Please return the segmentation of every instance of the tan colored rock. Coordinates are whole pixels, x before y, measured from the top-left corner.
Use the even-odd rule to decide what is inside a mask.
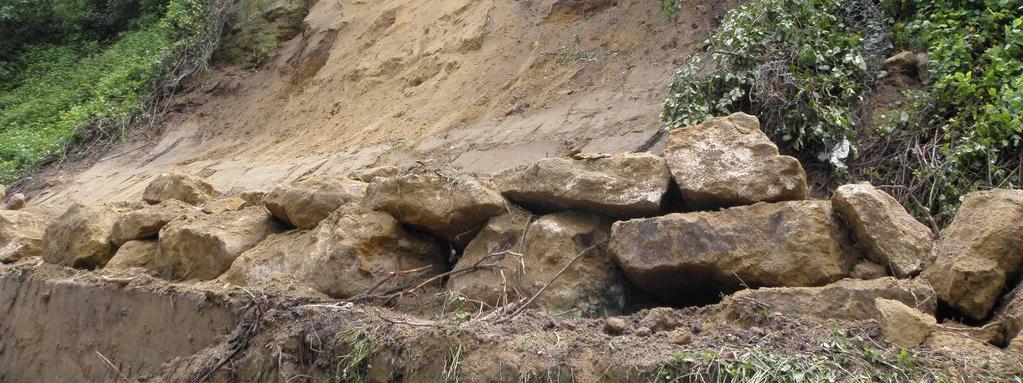
[[[15,193],[9,198],[5,207],[6,210],[20,210],[24,208],[27,204],[27,200],[24,194],[20,193]]]
[[[0,210],[0,263],[11,263],[26,258],[43,255],[43,236],[47,223],[45,219],[33,213],[26,211],[14,211]]]
[[[1018,272],[1023,264],[1023,190],[1009,190],[998,189],[972,193],[967,196],[952,224],[942,232],[942,239],[937,242],[934,249],[935,261],[920,275],[933,285],[940,299],[972,318],[979,320],[988,316],[999,298],[1009,276]]]
[[[934,313],[937,307],[937,301],[932,290],[928,284],[917,280],[898,279],[890,277],[868,280],[845,279],[822,287],[789,287],[742,290],[725,298],[721,305],[727,313],[738,313],[748,306],[753,306],[755,310],[763,309],[773,313],[780,313],[790,317],[805,317],[844,320],[857,320],[880,319],[880,311],[876,308],[875,300],[879,298],[896,300],[929,314]]]
[[[700,124],[671,132],[663,155],[674,179],[682,192],[682,198],[688,207],[696,209],[745,205],[761,202],[773,202],[804,199],[808,193],[806,176],[798,160],[792,157],[780,155],[777,148],[761,130],[759,122],[756,117],[740,113],[726,117],[710,119]]]
[[[447,241],[458,247],[464,247],[487,220],[507,211],[506,203],[500,194],[476,180],[463,177],[447,176],[438,171],[423,169],[415,169],[395,177],[376,178],[369,186],[363,205],[371,209],[388,213],[399,221],[422,229]]]
[[[251,190],[249,191],[245,191],[238,194],[238,197],[246,201],[245,207],[258,206],[263,206],[264,202],[264,198],[267,192],[260,190]]]
[[[163,173],[159,175],[148,185],[143,194],[143,200],[151,204],[156,204],[171,199],[175,199],[189,204],[198,206],[214,198],[219,194],[212,185],[202,178],[182,173]]]
[[[240,197],[229,197],[209,201],[204,204],[202,208],[202,212],[208,214],[218,214],[230,211],[238,211],[250,204],[244,199]]]
[[[778,203],[760,203],[750,206],[730,208],[722,211],[673,214],[660,217],[617,222],[613,228],[610,247],[618,263],[632,282],[648,292],[672,301],[703,296],[712,300],[723,292],[732,292],[743,287],[820,286],[848,277],[857,257],[845,243],[846,234],[833,214],[829,201],[795,201]]]
[[[0,184],[0,201],[3,201],[7,199],[6,197],[7,191],[7,187],[6,185]]]
[[[178,200],[171,199],[163,202],[123,214],[116,220],[110,234],[110,241],[116,246],[120,246],[132,240],[155,238],[163,227],[176,218],[198,214],[198,210],[193,206]]]
[[[885,267],[868,261],[864,261],[856,264],[851,272],[850,277],[856,279],[861,279],[865,280],[881,278],[888,275]]]
[[[618,313],[624,308],[625,282],[606,249],[604,242],[609,236],[610,224],[608,220],[592,214],[576,211],[557,213],[531,220],[528,213],[515,208],[512,213],[493,218],[477,237],[471,242],[454,268],[455,271],[472,269],[475,265],[489,265],[493,267],[453,275],[449,280],[448,287],[472,299],[482,301],[492,305],[499,305],[535,294],[577,255],[585,251],[584,255],[562,274],[534,303],[534,307],[547,311],[562,313],[571,311],[584,316],[596,316]],[[525,244],[518,244],[521,238]]]
[[[159,274],[165,278],[173,280],[206,280],[215,278],[227,270],[238,256],[254,246],[269,234],[283,230],[263,208],[251,207],[238,211],[232,211],[217,215],[207,215],[203,214],[178,218],[168,224],[160,231],[159,250],[156,259],[156,267]]]
[[[156,271],[155,260],[158,249],[158,240],[133,240],[123,244],[116,252],[103,269],[107,271],[122,271],[134,268],[141,268],[150,271]]]
[[[398,169],[393,166],[383,166],[365,169],[364,169],[353,172],[349,175],[349,178],[369,183],[376,179],[376,178],[391,177],[398,175]]]
[[[1003,298],[1003,305],[998,310],[992,322],[1001,325],[1005,340],[1010,342],[1017,339],[1023,339],[1021,335],[1023,332],[1023,285],[1019,285]]]
[[[868,183],[844,185],[838,188],[832,198],[834,209],[844,220],[861,246],[866,250],[865,255],[871,261],[890,268],[895,276],[902,278],[910,277],[919,273],[931,249],[933,241],[931,230],[911,216],[892,196]]]
[[[306,232],[292,232],[276,236],[271,241],[254,248],[242,255],[225,275],[224,280],[245,285],[266,283],[276,281],[309,286],[322,293],[335,298],[344,299],[366,291],[394,272],[425,268],[420,272],[390,278],[387,284],[380,286],[377,292],[427,278],[445,271],[444,250],[432,239],[406,231],[399,222],[386,213],[372,211],[356,205],[346,205],[332,213],[314,230]]]
[[[921,312],[897,300],[877,298],[874,303],[881,316],[881,323],[883,333],[889,342],[899,347],[906,348],[915,347],[923,343],[932,332],[936,324],[936,320],[933,316]]]
[[[343,205],[361,202],[366,194],[367,184],[360,181],[338,178],[318,177],[299,181],[290,185],[282,185],[275,188],[264,197],[264,204],[273,216],[300,229],[311,229],[316,227],[318,223]]]
[[[75,202],[67,211],[47,227],[43,237],[44,247],[43,258],[48,263],[68,265],[73,267],[91,269],[103,267],[113,255],[116,248],[110,241],[110,235],[116,221],[125,213],[135,210],[140,206],[127,204],[98,206],[92,207],[83,205]]]
[[[951,351],[964,354],[968,354],[976,358],[987,358],[990,360],[996,360],[1005,356],[1003,351],[991,345],[967,336],[955,333],[934,331],[923,343],[928,347],[935,350],[940,350]],[[1012,352],[1011,346],[1006,350]]]
[[[317,290],[314,284],[299,280],[295,273],[301,263],[306,261],[309,253],[315,251],[316,235],[304,230],[292,230],[284,232],[271,234],[254,247],[246,251],[233,262],[229,270],[217,279],[225,282],[267,292],[328,300],[329,296]],[[340,280],[345,276],[335,276]]]
[[[938,329],[942,331],[968,337],[977,341],[993,345],[1002,345],[1006,343],[1006,332],[1004,324],[996,320],[979,327],[974,327],[955,322],[943,322],[938,325]]]
[[[889,71],[916,78],[923,82],[927,82],[929,75],[928,71],[929,61],[928,53],[917,53],[910,51],[902,51],[884,60],[882,63]]]
[[[545,211],[580,210],[615,217],[638,217],[655,215],[660,211],[662,198],[668,191],[671,176],[663,158],[647,153],[631,153],[589,157],[582,159],[558,158],[547,158],[534,163],[504,170],[493,177],[500,192],[508,199],[524,206]]]

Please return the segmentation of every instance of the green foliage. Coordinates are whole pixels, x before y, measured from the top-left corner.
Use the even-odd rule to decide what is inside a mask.
[[[681,15],[681,5],[680,0],[658,0],[661,8],[666,18],[673,21],[677,20]]]

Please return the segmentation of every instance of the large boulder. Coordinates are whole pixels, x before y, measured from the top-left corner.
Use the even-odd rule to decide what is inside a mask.
[[[758,202],[772,202],[804,199],[807,194],[807,181],[806,176],[798,160],[792,157],[779,155],[778,149],[761,130],[758,118],[738,112],[728,117],[710,119],[700,124],[671,132],[663,154],[672,175],[681,190],[683,199],[689,208],[701,209],[752,204]]]
[[[313,229],[321,221],[344,204],[361,202],[366,193],[367,184],[359,181],[340,178],[318,177],[306,179],[289,185],[280,185],[275,188],[263,198],[264,204],[273,216],[300,229]]]
[[[1023,263],[1023,190],[1005,190],[998,189],[972,193],[967,196],[952,224],[942,232],[942,238],[934,247],[935,261],[920,275],[933,285],[939,298],[969,317],[979,320],[987,317],[996,303],[1009,278],[1018,273]]]
[[[659,217],[618,222],[614,224],[610,246],[618,263],[632,282],[647,291],[670,301],[689,303],[701,296],[713,299],[720,293],[735,291],[742,287],[819,286],[833,282],[848,276],[857,259],[845,241],[847,235],[833,214],[830,202],[817,200],[774,203],[764,203],[712,212],[678,213]]]
[[[533,295],[579,254],[585,252],[578,261],[565,270],[534,303],[538,308],[553,312],[574,312],[586,316],[596,316],[617,313],[624,307],[625,285],[624,278],[614,263],[603,242],[608,239],[611,224],[607,219],[588,213],[572,211],[547,215],[534,220],[528,213],[516,208],[512,212],[493,218],[470,244],[454,268],[455,273],[448,282],[448,287],[470,298],[495,306]]]
[[[27,258],[41,255],[43,251],[43,236],[47,223],[45,219],[33,213],[24,210],[18,211],[0,210],[0,263],[9,263]]]
[[[58,218],[46,228],[43,238],[44,246],[43,258],[47,263],[60,264],[81,268],[92,269],[104,266],[113,255],[116,248],[109,239],[115,222],[124,214],[136,210],[142,206],[130,204],[88,206],[78,203],[74,203]]]
[[[671,176],[663,158],[647,153],[637,153],[568,158],[547,158],[534,163],[505,170],[495,175],[494,180],[499,190],[506,198],[528,207],[548,211],[576,209],[614,217],[626,218],[656,215],[660,211],[662,198],[668,191]]]
[[[931,249],[933,241],[931,230],[912,217],[890,194],[876,188],[869,183],[843,185],[836,190],[832,198],[834,209],[844,220],[861,246],[865,249],[865,256],[872,261],[890,268],[894,276],[902,278],[908,277],[918,274]]]
[[[876,298],[875,303],[876,310],[880,311],[882,331],[884,335],[890,343],[902,348],[908,348],[915,347],[923,343],[932,332],[937,324],[934,316],[922,312],[900,301],[882,298]]]
[[[116,252],[109,262],[104,266],[103,270],[108,271],[123,271],[135,268],[141,268],[150,271],[155,271],[155,260],[158,249],[158,241],[150,239],[148,240],[134,240],[124,243]]]
[[[289,296],[307,297],[317,299],[329,299],[328,295],[318,291],[313,283],[308,283],[297,278],[296,271],[301,263],[307,261],[307,255],[315,250],[316,235],[304,230],[290,230],[285,232],[272,234],[255,246],[245,252],[234,261],[229,270],[219,277],[218,280],[270,293],[285,294]],[[346,276],[336,276],[335,283],[339,283]]]
[[[198,206],[214,198],[219,194],[213,186],[204,179],[194,176],[182,173],[161,173],[145,188],[142,199],[151,204],[157,204],[164,201],[172,199],[178,200],[189,204]]]
[[[765,310],[772,313],[779,313],[791,317],[822,318],[840,320],[881,320],[881,314],[874,302],[879,298],[898,301],[925,313],[932,314],[936,311],[937,303],[932,290],[927,283],[916,280],[900,279],[885,277],[871,280],[860,280],[846,279],[822,287],[789,287],[752,289],[740,291],[725,298],[721,305],[726,313],[733,315],[751,312],[756,315]]]
[[[232,211],[217,215],[208,215],[202,214],[178,218],[161,229],[159,235],[159,248],[155,263],[157,271],[163,277],[173,280],[188,280],[192,279],[205,280],[216,278],[229,268],[234,260],[245,251],[253,247],[269,234],[281,231],[280,225],[261,207],[251,207],[238,211]]]
[[[366,291],[386,279],[387,283],[378,288],[377,293],[396,286],[423,279],[443,272],[445,268],[444,251],[434,240],[405,230],[399,222],[386,213],[369,210],[357,205],[347,205],[337,210],[321,222],[314,231],[296,232],[275,236],[272,240],[245,253],[223,278],[233,283],[259,285],[272,281],[299,282],[331,297],[344,299]],[[398,273],[411,270],[419,270],[414,273]]]
[[[181,201],[172,199],[157,204],[123,214],[115,221],[110,234],[110,241],[116,246],[120,246],[130,241],[157,237],[161,229],[170,222],[180,217],[198,214],[197,208]]]
[[[476,180],[468,178],[447,176],[440,172],[423,169],[415,169],[398,176],[377,178],[369,185],[364,202],[365,207],[391,214],[399,221],[422,229],[445,240],[458,247],[464,247],[473,237],[475,233],[490,218],[507,211],[506,203],[500,194]]]

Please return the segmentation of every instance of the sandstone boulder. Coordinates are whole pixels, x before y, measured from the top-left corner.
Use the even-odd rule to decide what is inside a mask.
[[[321,221],[344,204],[361,202],[366,193],[367,184],[360,181],[338,178],[319,177],[302,180],[290,185],[282,185],[275,188],[264,197],[264,204],[273,216],[300,229],[312,229]]]
[[[609,236],[610,224],[608,220],[589,213],[571,211],[547,215],[532,221],[528,213],[516,209],[511,213],[493,218],[469,246],[453,269],[457,272],[483,265],[489,267],[452,275],[447,287],[472,299],[482,301],[495,306],[533,295],[579,254],[586,251],[584,255],[563,273],[534,303],[536,308],[557,313],[574,312],[578,315],[593,316],[617,313],[624,307],[625,284],[623,276],[613,262],[604,243]]]
[[[882,298],[875,299],[875,305],[881,316],[882,332],[889,342],[901,348],[911,348],[922,344],[932,332],[936,324],[936,319],[931,315],[926,314],[899,301]]]
[[[158,273],[165,278],[173,280],[187,280],[191,279],[206,280],[216,278],[229,268],[234,260],[245,251],[253,247],[268,235],[282,230],[278,223],[272,219],[265,209],[258,207],[252,207],[237,211],[232,211],[217,215],[208,215],[202,214],[175,219],[160,230],[159,250],[155,262]]]
[[[110,236],[110,241],[116,246],[120,246],[132,240],[155,238],[163,227],[173,220],[185,216],[194,215],[199,212],[195,207],[178,200],[171,199],[157,204],[123,214],[114,223]]]
[[[110,235],[114,225],[121,216],[140,207],[135,205],[107,205],[91,207],[75,203],[62,215],[47,227],[43,237],[44,247],[43,258],[47,263],[62,264],[78,268],[92,269],[104,266],[113,255],[116,248],[110,241]]]
[[[506,204],[502,196],[497,192],[474,179],[448,176],[440,172],[423,169],[416,169],[394,177],[377,178],[369,185],[363,205],[374,210],[389,213],[399,221],[422,229],[447,241],[460,248],[465,246],[473,237],[476,231],[492,217],[507,211]]]
[[[494,180],[500,192],[507,198],[522,205],[541,210],[551,211],[576,209],[614,217],[636,217],[656,215],[660,211],[662,198],[668,191],[671,176],[663,158],[647,153],[590,156],[582,159],[556,158],[543,159],[535,163],[505,170],[495,175]]]
[[[36,214],[26,211],[12,211],[0,210],[0,263],[11,263],[26,258],[43,255],[43,236],[46,226],[46,220]]]
[[[690,300],[702,296],[713,300],[722,292],[732,292],[743,287],[818,286],[830,283],[848,276],[857,258],[845,242],[846,234],[833,214],[829,201],[797,201],[777,203],[764,203],[712,212],[678,213],[660,217],[617,222],[612,229],[610,248],[631,282],[652,294],[681,303],[698,303]]]
[[[933,314],[937,307],[937,301],[931,288],[926,283],[916,280],[897,279],[889,277],[870,280],[860,280],[846,279],[825,286],[817,287],[762,288],[740,291],[726,298],[721,304],[727,313],[739,313],[747,305],[756,305],[755,310],[766,310],[794,317],[805,317],[844,320],[881,320],[880,312],[874,302],[879,298],[895,300],[929,314]]]
[[[267,193],[261,190],[251,190],[249,191],[244,191],[238,194],[238,197],[244,200],[246,203],[244,207],[259,206],[264,206],[264,198]]]
[[[212,185],[202,178],[182,173],[163,173],[158,176],[148,185],[143,194],[143,200],[151,204],[157,204],[166,200],[175,199],[193,205],[200,205],[214,198],[219,194]]]
[[[233,262],[230,269],[217,279],[228,283],[268,292],[293,296],[308,297],[314,299],[329,299],[327,295],[318,291],[314,284],[299,280],[295,273],[301,263],[307,261],[307,255],[315,250],[316,236],[307,231],[291,230],[285,232],[272,234],[252,248],[246,251]],[[341,283],[345,276],[337,276],[335,283]]]
[[[27,200],[24,194],[20,193],[16,193],[11,195],[6,204],[5,209],[8,210],[20,210],[24,208],[27,204]]]
[[[683,200],[689,208],[702,209],[752,204],[758,202],[773,202],[804,199],[808,193],[806,176],[798,160],[792,157],[779,155],[778,149],[761,130],[757,118],[746,114],[739,113],[723,118],[713,118],[697,125],[676,130],[670,134],[663,154],[672,175],[681,190]]]
[[[940,299],[974,319],[980,320],[988,315],[996,303],[1009,277],[1017,273],[1023,263],[1023,190],[991,190],[972,193],[968,195],[951,225],[942,232],[942,239],[934,246],[935,261],[927,268],[921,276],[933,285]]]
[[[835,210],[844,220],[861,246],[865,249],[865,256],[874,262],[890,268],[895,276],[905,278],[918,274],[932,247],[932,235],[930,230],[910,215],[891,195],[867,183],[840,186],[831,199]]]
[[[1016,339],[1023,340],[1020,335],[1023,330],[1023,285],[1019,285],[1004,297],[1002,306],[997,312],[994,318],[993,322],[1001,325],[1003,329],[1004,340],[1010,342]]]
[[[105,265],[104,270],[109,271],[122,271],[134,268],[141,268],[150,271],[155,271],[155,260],[158,249],[158,240],[133,240],[125,243],[119,248],[109,262]]]
[[[218,214],[230,211],[236,211],[248,206],[252,206],[246,200],[240,197],[229,197],[227,198],[222,198],[209,201],[202,206],[202,212],[206,214]]]
[[[888,275],[885,268],[886,267],[867,261],[856,263],[849,277],[856,279],[863,279],[865,280],[881,278]]]

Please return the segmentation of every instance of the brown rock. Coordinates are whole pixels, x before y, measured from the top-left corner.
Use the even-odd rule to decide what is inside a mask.
[[[917,53],[910,51],[902,51],[884,60],[882,63],[889,71],[907,76],[916,78],[922,82],[928,81],[928,67],[929,61],[927,53]]]
[[[608,335],[616,336],[621,335],[625,333],[627,329],[627,325],[624,319],[617,317],[610,317],[605,319],[604,330]]]
[[[107,205],[96,207],[89,207],[76,202],[62,215],[46,228],[43,238],[44,246],[43,258],[47,263],[62,264],[78,268],[92,269],[104,266],[113,255],[116,247],[110,242],[110,237],[114,224],[123,214],[134,210],[139,206],[125,205]]]
[[[997,320],[995,320],[980,327],[974,327],[954,322],[944,322],[937,325],[941,331],[952,333],[971,338],[975,340],[993,345],[1002,345],[1006,343],[1005,325]]]
[[[896,279],[889,276],[880,279],[866,280],[844,280],[820,287],[766,288],[740,291],[726,298],[721,304],[726,313],[739,314],[747,304],[764,305],[763,309],[793,317],[806,317],[845,320],[857,320],[880,319],[880,313],[875,304],[877,298],[896,300],[929,314],[936,312],[937,303],[933,291],[926,283],[916,280]]]
[[[46,220],[36,214],[26,211],[14,211],[0,210],[0,263],[11,263],[26,258],[43,255],[43,236],[46,226]]]
[[[218,215],[198,215],[179,218],[169,223],[160,231],[159,250],[156,259],[156,267],[159,274],[167,279],[176,280],[194,279],[205,280],[216,278],[230,267],[233,261],[245,251],[253,247],[271,233],[278,232],[282,229],[263,208],[252,207],[237,211],[228,212]]]
[[[302,180],[290,185],[284,185],[276,187],[264,197],[264,204],[273,216],[300,229],[310,229],[315,228],[317,224],[344,204],[361,202],[366,193],[367,184],[359,181],[337,178],[320,177]]]
[[[866,257],[876,263],[889,267],[895,276],[902,278],[910,277],[919,273],[932,247],[932,235],[930,230],[914,218],[893,197],[867,183],[840,186],[831,199],[835,210],[845,221],[859,243],[866,251]]]
[[[712,301],[722,292],[730,292],[744,287],[799,286],[818,286],[833,282],[848,276],[856,257],[848,249],[844,241],[846,235],[832,213],[829,201],[798,201],[737,207],[715,212],[672,214],[661,217],[618,222],[614,224],[610,247],[618,263],[632,282],[648,292],[678,303],[697,303],[679,300],[701,297]]]
[[[158,240],[133,240],[125,243],[117,250],[115,254],[105,266],[103,270],[110,271],[121,271],[133,268],[142,268],[151,271],[156,271],[155,259],[158,249]]]
[[[671,132],[663,154],[672,175],[681,190],[683,199],[688,207],[698,209],[744,205],[760,202],[773,202],[804,199],[808,193],[806,176],[798,160],[792,157],[779,155],[778,149],[761,130],[757,118],[746,114],[738,113],[727,117],[710,119],[700,124]]]
[[[245,207],[258,206],[263,206],[264,202],[264,198],[267,193],[261,190],[256,190],[254,191],[245,191],[238,194],[238,197],[246,201]]]
[[[555,280],[545,292],[534,303],[534,307],[553,312],[577,311],[580,315],[593,316],[619,312],[624,306],[624,279],[615,266],[603,243],[609,235],[610,222],[596,215],[574,211],[543,216],[529,224],[524,236],[520,235],[529,214],[508,214],[492,219],[480,236],[473,240],[455,267],[455,271],[468,269],[476,265],[493,265],[498,267],[457,274],[449,279],[448,287],[471,298],[495,305],[533,295],[580,253],[587,252]],[[524,238],[524,246],[518,246],[519,238]],[[506,250],[513,251],[502,254]]]
[[[924,344],[931,349],[937,349],[956,352],[970,355],[974,357],[986,358],[990,359],[1004,357],[1004,353],[999,349],[985,343],[969,337],[953,333],[935,331],[926,339]]]
[[[393,166],[380,166],[382,167],[377,167],[359,170],[354,172],[349,175],[349,178],[369,183],[377,178],[390,177],[396,176],[398,173],[398,169]]]
[[[24,208],[27,204],[27,200],[24,194],[20,193],[15,193],[9,198],[5,207],[6,210],[20,210]]]
[[[636,217],[656,215],[660,211],[662,198],[667,193],[671,176],[663,158],[647,153],[592,156],[586,159],[548,158],[534,163],[505,170],[495,175],[494,180],[500,192],[507,198],[522,205],[541,210],[552,211],[576,209],[614,217]]]
[[[1020,335],[1023,330],[1023,285],[1019,285],[1003,298],[1004,304],[997,312],[992,323],[997,323],[1003,328],[1004,340],[1011,342],[1018,338],[1023,339]]]
[[[882,331],[889,342],[899,347],[908,348],[919,346],[930,335],[936,325],[936,320],[933,316],[921,312],[897,300],[879,298],[875,299],[875,305],[881,316]]]
[[[115,222],[110,235],[110,241],[116,246],[120,246],[132,240],[155,238],[163,227],[176,218],[197,214],[198,210],[193,206],[178,200],[171,199],[166,201],[121,215]]]
[[[286,232],[271,234],[254,247],[246,251],[233,262],[229,270],[218,279],[229,283],[278,294],[316,299],[327,299],[330,297],[318,291],[314,285],[298,279],[295,273],[301,263],[305,261],[309,252],[315,251],[316,236],[307,231],[291,230]]]
[[[969,193],[951,225],[942,232],[942,239],[934,246],[935,261],[920,275],[933,285],[940,299],[972,318],[978,320],[986,318],[996,303],[1009,276],[1018,272],[1023,264],[1023,190],[996,190]]]
[[[148,185],[143,194],[143,200],[151,204],[156,204],[171,199],[175,199],[193,205],[200,205],[216,197],[219,193],[205,179],[182,173],[163,173],[158,176]]]
[[[231,197],[227,198],[222,198],[206,202],[202,208],[202,212],[208,214],[218,214],[230,211],[238,211],[245,207],[249,206],[248,202],[244,199],[240,197]]]
[[[864,261],[856,264],[851,272],[850,277],[856,279],[861,279],[865,280],[881,278],[888,275],[886,271],[885,267],[868,261]]]
[[[461,248],[465,246],[473,237],[476,231],[492,217],[507,211],[505,202],[499,193],[473,179],[447,176],[439,172],[425,169],[415,169],[402,175],[375,179],[369,186],[364,203],[367,208],[392,214],[398,221],[421,228]]]

